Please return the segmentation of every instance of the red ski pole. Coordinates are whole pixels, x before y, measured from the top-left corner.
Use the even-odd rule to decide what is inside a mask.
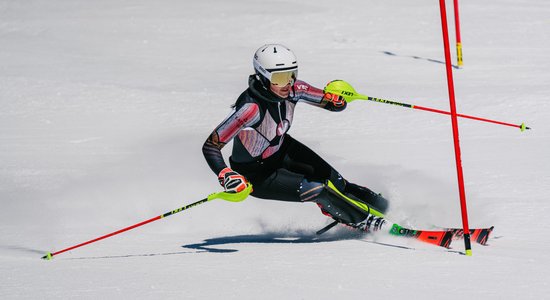
[[[50,252],[43,256],[42,259],[51,260],[55,256],[68,251],[93,243],[107,238],[130,230],[161,219],[180,212],[201,204],[215,199],[221,199],[232,202],[238,202],[242,201],[251,193],[252,189],[252,185],[248,185],[246,189],[238,193],[234,193],[222,192],[214,193],[205,198],[198,201],[177,209],[167,212],[163,214],[130,226],[105,235],[99,237],[52,253]]]
[[[345,98],[346,102],[351,102],[357,100],[366,100],[403,107],[427,111],[442,114],[451,115],[451,113],[446,111],[407,103],[399,102],[391,100],[373,97],[357,93],[353,87],[348,83],[342,80],[335,80],[328,83],[324,90],[326,92],[340,95]],[[486,122],[519,128],[522,131],[532,128],[526,126],[524,123],[520,124],[514,124],[483,118],[461,114],[457,114],[458,117],[471,119]]]

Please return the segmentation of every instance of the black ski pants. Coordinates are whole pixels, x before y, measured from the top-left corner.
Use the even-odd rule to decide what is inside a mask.
[[[300,186],[304,179],[321,183],[325,183],[329,179],[339,190],[343,191],[346,185],[345,179],[332,167],[316,153],[304,145],[287,134],[281,147],[277,153],[266,159],[248,163],[237,163],[230,160],[231,167],[244,176],[252,183],[253,187],[252,195],[259,198],[297,202],[301,202],[300,195]]]

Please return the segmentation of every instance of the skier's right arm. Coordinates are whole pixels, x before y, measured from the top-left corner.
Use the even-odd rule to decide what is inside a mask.
[[[221,149],[237,135],[241,130],[254,124],[260,119],[260,114],[258,105],[254,103],[244,103],[246,104],[236,107],[230,114],[230,115],[219,124],[210,135],[203,145],[202,150],[205,158],[208,164],[214,173],[219,176],[222,171],[228,167],[225,162],[222,154]]]

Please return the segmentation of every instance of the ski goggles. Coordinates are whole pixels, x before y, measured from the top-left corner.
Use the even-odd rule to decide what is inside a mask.
[[[293,85],[297,78],[297,69],[296,69],[288,71],[272,72],[271,71],[271,75],[270,82],[275,85],[280,86],[282,87],[288,85],[286,84],[290,84]]]

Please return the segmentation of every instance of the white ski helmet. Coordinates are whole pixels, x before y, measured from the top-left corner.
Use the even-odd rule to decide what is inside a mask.
[[[259,48],[255,53],[253,60],[253,64],[255,71],[264,87],[264,88],[268,89],[270,83],[283,86],[289,83],[293,84],[297,77],[298,67],[296,56],[288,47],[280,44],[266,44]]]

